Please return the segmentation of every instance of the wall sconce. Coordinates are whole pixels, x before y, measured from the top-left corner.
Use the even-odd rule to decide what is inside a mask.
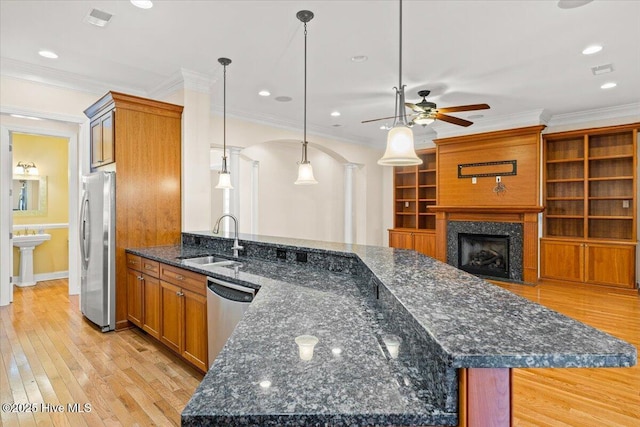
[[[34,175],[38,175],[38,170],[34,162],[30,162],[26,163],[21,161],[19,161],[17,165],[14,169],[14,174],[22,175],[23,174]]]

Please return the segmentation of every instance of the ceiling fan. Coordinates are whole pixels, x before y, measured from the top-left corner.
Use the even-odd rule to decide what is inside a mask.
[[[417,103],[412,103],[406,102],[405,107],[409,108],[414,112],[408,124],[410,126],[415,124],[426,125],[430,124],[435,120],[440,120],[465,127],[470,126],[473,122],[463,119],[444,114],[442,113],[447,113],[478,110],[488,109],[491,107],[487,104],[474,104],[461,106],[438,108],[435,103],[427,101],[426,97],[430,94],[430,90],[422,90],[417,93],[424,99]],[[365,123],[396,118],[396,116],[387,117],[363,121],[361,123]]]

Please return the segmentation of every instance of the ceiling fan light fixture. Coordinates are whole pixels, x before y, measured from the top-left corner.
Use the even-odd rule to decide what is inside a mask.
[[[433,123],[435,120],[435,119],[429,116],[425,116],[423,117],[419,116],[413,120],[413,123],[420,125],[426,126]]]

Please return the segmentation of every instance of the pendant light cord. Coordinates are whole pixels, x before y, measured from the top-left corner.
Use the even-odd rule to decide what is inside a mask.
[[[402,90],[402,0],[399,0],[399,83],[398,90]]]
[[[307,126],[307,24],[308,23],[304,22],[304,114],[303,153],[302,163],[307,163],[307,140],[306,136]]]

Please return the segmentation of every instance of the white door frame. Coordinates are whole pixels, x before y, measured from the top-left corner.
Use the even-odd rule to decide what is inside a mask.
[[[60,121],[72,125],[80,125],[77,132],[62,131],[40,126],[30,126],[10,124],[0,125],[0,165],[3,171],[0,175],[0,188],[3,192],[0,196],[0,249],[2,253],[7,252],[8,256],[0,256],[0,306],[9,305],[13,300],[13,286],[10,280],[13,270],[13,249],[9,234],[12,229],[13,219],[11,213],[11,199],[7,190],[11,188],[13,155],[9,148],[13,133],[23,133],[59,137],[68,139],[69,147],[68,163],[69,193],[69,295],[78,294],[80,286],[79,280],[80,276],[79,256],[78,223],[79,186],[81,171],[79,166],[86,150],[79,149],[79,138],[84,140],[88,134],[88,118],[66,117],[62,120],[57,116],[30,112],[26,115],[43,119]],[[2,113],[11,114],[12,112],[3,108]],[[26,114],[21,110],[19,114]]]

